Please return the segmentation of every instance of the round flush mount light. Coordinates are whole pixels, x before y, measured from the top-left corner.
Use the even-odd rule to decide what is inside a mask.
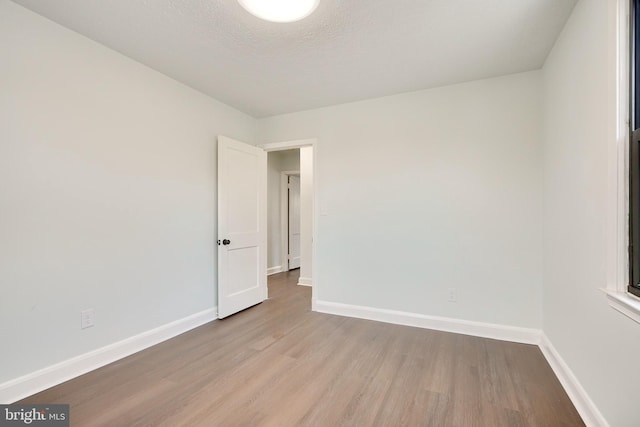
[[[310,15],[317,7],[320,0],[238,0],[241,6],[252,14],[261,19],[273,22],[284,23],[298,21]]]

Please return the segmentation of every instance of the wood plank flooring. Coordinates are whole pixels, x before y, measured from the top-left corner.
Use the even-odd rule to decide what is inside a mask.
[[[583,422],[537,347],[533,346],[315,313],[310,310],[310,288],[297,286],[297,271],[270,276],[269,281],[270,300],[223,320],[214,321],[175,338],[21,401],[20,403],[69,403],[72,426],[463,426],[583,426]]]

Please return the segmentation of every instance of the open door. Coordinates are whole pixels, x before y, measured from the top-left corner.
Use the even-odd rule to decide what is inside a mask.
[[[300,226],[300,178],[297,176],[289,175],[288,194],[288,270],[300,268],[300,239],[301,235]]]
[[[223,318],[264,301],[267,297],[266,273],[267,227],[266,221],[267,169],[267,159],[266,152],[260,148],[219,135],[218,143],[218,317]]]

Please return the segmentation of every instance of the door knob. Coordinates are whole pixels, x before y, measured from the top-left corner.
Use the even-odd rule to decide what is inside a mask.
[[[230,240],[226,239],[223,239],[222,243],[224,244],[222,245],[229,245],[231,243]]]

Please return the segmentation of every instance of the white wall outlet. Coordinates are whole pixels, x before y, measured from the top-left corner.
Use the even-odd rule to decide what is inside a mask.
[[[454,288],[449,288],[448,291],[448,301],[451,302],[457,302],[457,290]]]
[[[93,309],[89,309],[81,311],[81,329],[84,329],[95,326],[95,310]]]

